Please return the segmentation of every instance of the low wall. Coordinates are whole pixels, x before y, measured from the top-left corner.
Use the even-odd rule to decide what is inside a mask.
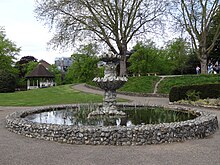
[[[6,117],[6,127],[11,131],[28,137],[54,141],[64,143],[78,144],[99,145],[142,145],[151,144],[168,143],[175,142],[184,141],[188,139],[194,139],[203,138],[213,134],[218,128],[218,123],[217,116],[213,114],[209,113],[202,112],[196,111],[195,113],[199,115],[199,116],[192,120],[171,123],[157,124],[140,125],[128,127],[122,126],[110,126],[106,127],[102,126],[72,126],[49,124],[43,124],[35,123],[28,121],[23,118],[29,114],[39,112],[46,111],[50,108],[36,108],[32,110],[21,112],[16,112],[11,114]],[[60,106],[55,107],[60,109]]]

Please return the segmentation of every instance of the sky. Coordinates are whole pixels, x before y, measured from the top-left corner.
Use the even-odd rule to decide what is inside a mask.
[[[48,49],[47,42],[51,39],[53,34],[49,32],[49,27],[45,26],[42,22],[37,21],[34,11],[35,0],[0,0],[0,26],[5,27],[6,37],[13,42],[19,47],[21,48],[21,51],[17,57],[19,61],[19,59],[24,56],[33,56],[39,60],[43,59],[51,64],[53,64],[56,57],[71,57],[71,52],[67,50],[66,52],[61,51],[57,50]]]

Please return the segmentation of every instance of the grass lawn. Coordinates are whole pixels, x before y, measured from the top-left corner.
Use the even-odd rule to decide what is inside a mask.
[[[130,92],[143,93],[153,93],[154,87],[157,81],[158,81],[161,79],[157,76],[142,76],[140,77],[129,77],[127,82],[126,83],[123,87],[118,90],[121,91]]]
[[[159,85],[158,89],[158,93],[169,94],[170,89],[174,86],[178,86],[191,85],[200,84],[219,83],[220,77],[217,75],[198,75],[200,76],[194,75],[183,75],[185,76],[175,77],[168,77],[163,80]]]
[[[103,96],[92,94],[85,93],[77,91],[71,88],[71,85],[62,85],[64,86],[59,86],[48,88],[23,91],[12,93],[0,93],[0,106],[32,106],[49,105],[64,104],[85,103],[93,103],[102,102],[103,98]]]
[[[103,96],[92,94],[85,93],[77,91],[71,88],[71,85],[62,85],[64,86],[59,86],[48,88],[31,90],[11,93],[0,93],[0,106],[32,106],[51,105],[64,104],[85,103],[93,103],[102,102]],[[169,94],[170,89],[174,86],[189,85],[198,84],[219,83],[220,77],[217,75],[185,75],[180,77],[174,77],[166,78],[159,84],[158,93]],[[123,91],[130,92],[145,93],[152,93],[156,82],[161,78],[157,76],[142,76],[140,77],[129,77],[128,81],[123,87],[118,90]],[[126,100],[120,99],[117,101],[124,101]]]

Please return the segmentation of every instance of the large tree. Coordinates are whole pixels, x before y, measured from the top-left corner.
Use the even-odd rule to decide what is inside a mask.
[[[73,63],[68,69],[66,76],[65,74],[65,79],[66,83],[84,82],[88,82],[92,81],[93,78],[97,76],[97,73],[99,73],[99,69],[97,68],[97,64],[98,60],[96,56],[91,56],[84,54],[74,54],[70,57],[72,58],[74,62]]]
[[[192,42],[192,45],[197,56],[200,61],[201,67],[201,73],[207,73],[207,60],[214,46],[217,39],[220,34],[220,25],[219,23],[213,32],[214,34],[210,40],[211,44],[207,44],[207,38],[213,19],[217,13],[220,4],[219,0],[181,0],[179,1],[174,1],[175,5],[174,9],[175,9],[173,14],[180,25],[185,28],[191,38]]]
[[[18,71],[13,67],[14,63],[15,55],[19,54],[20,48],[17,48],[16,44],[7,38],[5,32],[4,28],[0,27],[0,93],[3,92],[11,92],[15,91],[16,79],[16,75]]]
[[[126,55],[128,47],[128,43],[137,36],[141,39],[146,33],[152,30],[158,22],[160,16],[162,16],[168,4],[167,0],[41,0],[37,2],[36,11],[38,18],[45,20],[50,25],[56,29],[55,34],[51,42],[57,46],[71,46],[71,48],[76,41],[81,41],[88,38],[92,38],[107,45],[113,53],[121,55],[120,68],[120,75],[126,74]]]
[[[32,62],[36,63],[36,66],[38,61],[35,57],[31,56],[23,56],[20,60],[16,62],[15,66],[19,71],[19,76],[20,78],[24,78],[28,71],[28,67],[30,62]]]
[[[16,55],[19,53],[20,49],[21,48],[17,48],[16,44],[7,38],[5,33],[5,29],[2,27],[0,27],[0,70],[6,70],[6,71],[15,73],[17,71],[13,67],[15,56]]]
[[[215,34],[216,31],[220,23],[220,8],[219,6],[218,11],[213,20],[211,26],[210,30],[208,34],[208,45],[211,45],[212,43],[212,39]],[[219,35],[217,40],[216,41],[213,49],[210,53],[210,55],[208,59],[210,61],[214,63],[216,63],[218,61],[220,64],[220,54],[219,56],[220,48],[220,35]]]
[[[15,43],[10,40],[6,37],[5,30],[3,27],[0,27],[0,56],[6,56],[13,57],[13,59],[16,54],[17,56],[20,50],[21,49],[17,47]]]
[[[174,39],[167,44],[166,49],[167,54],[166,55],[168,59],[172,60],[172,65],[175,71],[174,73],[177,74],[183,74],[186,67],[186,64],[188,61],[189,56],[191,52],[190,48],[190,44],[183,39],[181,38],[178,38]]]

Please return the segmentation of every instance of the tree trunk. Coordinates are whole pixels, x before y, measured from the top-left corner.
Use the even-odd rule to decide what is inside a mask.
[[[121,58],[120,63],[120,76],[125,76],[126,74],[126,56],[123,55]]]
[[[203,58],[200,60],[201,68],[201,74],[207,74],[207,58]]]
[[[201,72],[201,74],[207,74],[207,58],[208,56],[206,50],[206,45],[205,47],[206,43],[205,40],[206,42],[205,38],[202,43],[200,45],[200,55],[199,53],[200,58]]]
[[[120,76],[126,76],[127,72],[126,64],[126,60],[127,46],[125,41],[124,44],[121,45],[123,45],[120,51],[121,58],[120,61]]]

